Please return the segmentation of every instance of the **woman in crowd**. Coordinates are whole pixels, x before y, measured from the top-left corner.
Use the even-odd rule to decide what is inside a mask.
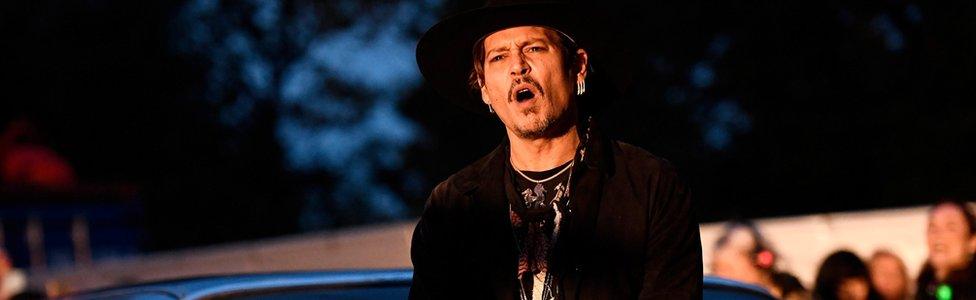
[[[963,202],[952,200],[942,200],[930,209],[927,231],[927,244],[929,252],[927,261],[918,277],[916,293],[916,299],[976,299],[976,266],[973,262],[973,254],[976,250],[976,216],[968,205]]]
[[[871,300],[880,299],[880,297],[871,285],[871,279],[867,267],[861,259],[854,253],[847,251],[837,251],[828,256],[820,267],[816,278],[814,292],[814,299],[823,300]]]
[[[868,264],[873,285],[883,300],[905,300],[910,298],[909,281],[907,270],[903,261],[893,252],[886,250],[878,250],[871,257]]]

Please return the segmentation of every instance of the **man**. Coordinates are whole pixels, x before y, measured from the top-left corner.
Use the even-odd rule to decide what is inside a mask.
[[[780,299],[787,299],[785,291],[791,290],[786,286],[781,287],[776,281],[780,280],[790,286],[791,275],[778,272],[775,267],[776,263],[776,255],[765,238],[753,222],[746,220],[729,221],[724,227],[723,231],[715,243],[712,254],[711,267],[712,275],[745,283],[756,285],[764,288],[771,294]]]
[[[699,232],[686,189],[678,182],[675,171],[667,162],[631,145],[602,138],[589,115],[609,91],[599,86],[586,87],[592,73],[588,35],[574,23],[572,7],[556,3],[505,1],[451,17],[432,27],[418,43],[417,57],[420,70],[436,90],[458,104],[496,115],[506,128],[507,141],[486,156],[440,183],[432,192],[413,237],[411,254],[415,269],[411,299],[688,299],[701,297],[702,264]]]

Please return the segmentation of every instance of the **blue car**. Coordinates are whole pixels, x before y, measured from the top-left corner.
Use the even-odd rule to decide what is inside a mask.
[[[186,299],[323,299],[350,300],[372,300],[407,299],[413,271],[407,270],[379,270],[374,271],[320,272],[299,272],[218,276],[191,278],[106,289],[66,296],[60,299],[94,300],[99,299],[145,299],[149,300]],[[704,276],[703,299],[723,299],[764,300],[775,299],[759,287],[716,277]]]

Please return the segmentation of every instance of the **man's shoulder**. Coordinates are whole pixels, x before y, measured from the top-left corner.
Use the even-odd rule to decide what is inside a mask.
[[[666,159],[637,146],[621,141],[613,140],[611,143],[613,148],[614,158],[614,163],[618,166],[622,166],[632,172],[641,173],[647,175],[655,175],[676,176],[677,172],[673,164]]]
[[[489,168],[490,164],[495,157],[501,153],[499,149],[495,149],[489,153],[464,167],[436,185],[432,193],[432,197],[437,195],[437,198],[453,198],[451,196],[462,194],[476,186],[480,179]]]
[[[613,148],[616,173],[609,181],[619,187],[628,187],[632,188],[637,199],[653,203],[648,207],[660,207],[669,203],[676,205],[682,203],[690,201],[687,195],[688,190],[682,178],[672,163],[665,159],[639,147],[627,143],[615,141]]]

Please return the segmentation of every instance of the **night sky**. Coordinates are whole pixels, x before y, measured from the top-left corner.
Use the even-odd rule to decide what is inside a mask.
[[[144,217],[134,224],[147,234],[139,242],[142,251],[164,250],[417,217],[432,186],[497,146],[504,134],[500,122],[455,108],[424,84],[416,69],[412,49],[424,30],[447,13],[477,6],[479,1],[448,2],[432,1],[18,1],[3,4],[0,13],[3,94],[0,109],[0,126],[20,117],[30,119],[40,132],[37,142],[57,151],[75,168],[80,186],[134,187],[127,199],[139,204]],[[635,75],[631,89],[598,116],[605,132],[670,160],[693,189],[703,223],[737,217],[765,217],[928,204],[944,196],[970,198],[976,194],[976,97],[976,4],[972,1],[924,1],[761,3],[748,1],[675,1],[594,8],[591,21],[613,21],[600,29]],[[0,208],[25,205],[23,194],[4,193]],[[45,205],[46,200],[33,199],[28,205]]]

